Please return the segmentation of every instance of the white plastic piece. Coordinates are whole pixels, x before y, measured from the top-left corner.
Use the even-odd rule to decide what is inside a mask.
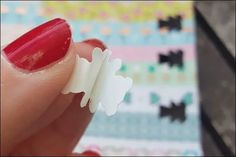
[[[90,62],[83,58],[80,58],[77,54],[76,59],[76,64],[72,75],[69,81],[65,87],[62,92],[63,94],[84,92],[84,95],[81,101],[81,107],[85,107],[87,103],[89,106],[90,112],[94,113],[99,105],[103,106],[107,115],[112,115],[116,112],[118,104],[122,101],[124,97],[126,92],[131,88],[132,84],[132,78],[125,78],[114,74],[120,69],[121,65],[121,59],[115,59],[109,62],[109,58],[111,54],[111,50],[105,50],[104,52],[99,48],[94,48],[92,55],[92,61]]]

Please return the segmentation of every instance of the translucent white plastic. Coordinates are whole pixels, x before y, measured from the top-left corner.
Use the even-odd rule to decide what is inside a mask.
[[[85,107],[87,103],[89,106],[90,112],[94,113],[99,105],[102,105],[107,115],[112,115],[116,112],[118,104],[122,101],[124,97],[126,92],[132,87],[132,79],[127,77],[127,78],[120,76],[115,73],[120,69],[121,65],[121,59],[115,59],[109,62],[109,58],[111,54],[111,50],[105,50],[104,52],[99,48],[94,48],[92,55],[92,61],[90,62],[83,58],[80,58],[77,54],[76,58],[76,62],[75,66],[74,71],[69,81],[65,87],[62,92],[63,94],[84,92],[85,93],[81,101],[81,107]]]

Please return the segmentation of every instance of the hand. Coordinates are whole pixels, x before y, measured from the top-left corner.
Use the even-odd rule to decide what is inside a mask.
[[[41,155],[71,155],[72,151],[79,140],[91,119],[92,115],[87,106],[83,108],[80,107],[80,103],[83,93],[62,95],[61,92],[68,81],[73,70],[76,54],[91,61],[91,53],[94,47],[99,47],[105,50],[105,46],[98,40],[89,40],[79,43],[74,43],[71,39],[66,49],[62,38],[67,39],[71,37],[70,31],[65,21],[60,19],[56,19],[60,22],[64,21],[63,25],[60,23],[55,25],[55,19],[53,24],[54,31],[48,30],[42,34],[38,34],[30,40],[24,39],[32,37],[32,31],[28,33],[22,38],[17,39],[18,43],[12,43],[3,49],[1,60],[1,148],[1,155],[28,155],[32,156]],[[47,53],[55,53],[54,48],[58,54],[66,54],[54,62],[50,62],[48,57],[46,58]],[[38,52],[42,51],[47,52],[41,56],[36,56],[36,59],[29,55],[37,51]],[[42,60],[46,60],[48,66],[43,66]],[[31,60],[26,62],[24,57],[32,57]],[[44,23],[44,29],[50,27]],[[45,39],[42,35],[48,33]],[[34,33],[40,30],[34,29]],[[60,30],[55,29],[59,26]],[[64,45],[64,52],[58,52],[63,50]],[[66,35],[64,34],[70,32]]]

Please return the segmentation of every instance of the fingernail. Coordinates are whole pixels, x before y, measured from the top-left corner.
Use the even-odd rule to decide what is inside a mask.
[[[103,42],[97,39],[87,39],[89,40],[84,40],[83,42],[90,45],[94,47],[98,47],[102,49],[104,52],[105,48],[106,50],[107,48]]]
[[[87,150],[83,152],[82,155],[83,156],[91,156],[100,157],[100,156],[97,152],[89,150]]]
[[[68,50],[70,44],[71,38],[71,31],[69,26],[65,20],[58,18],[56,18],[41,25],[35,28],[23,35],[7,46],[3,50],[9,61],[17,67],[29,71],[33,71],[44,67],[54,62],[59,60],[65,56]]]

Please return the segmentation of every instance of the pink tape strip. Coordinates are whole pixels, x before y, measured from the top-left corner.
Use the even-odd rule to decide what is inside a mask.
[[[195,58],[195,49],[194,45],[185,45],[181,46],[131,46],[113,46],[109,48],[113,51],[112,58],[119,58],[125,61],[139,61],[143,62],[152,61],[152,62],[157,60],[157,56],[159,53],[164,54],[168,54],[170,50],[175,51],[179,49],[183,51],[184,53],[184,59],[185,61],[194,60]]]

